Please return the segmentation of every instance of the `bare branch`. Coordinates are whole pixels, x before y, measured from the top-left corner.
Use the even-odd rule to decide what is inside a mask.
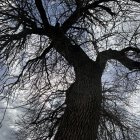
[[[78,21],[79,18],[82,18],[80,17],[89,11],[87,10],[93,9],[99,6],[99,4],[103,2],[113,1],[115,0],[98,0],[100,1],[96,1],[92,3],[87,5],[84,7],[79,7],[81,8],[78,7],[68,19],[64,22],[62,26],[62,30],[65,32],[74,24]],[[101,5],[100,7],[102,8]]]
[[[118,61],[130,70],[137,69],[139,69],[140,71],[140,62],[135,61],[127,57],[126,52],[131,51],[133,51],[137,53],[140,53],[140,49],[131,47],[130,47],[123,49],[120,51],[110,49],[102,52],[98,55],[97,60],[97,62],[101,65],[103,66],[101,67],[105,67],[107,61],[111,59],[117,60]]]
[[[38,10],[40,14],[41,18],[43,22],[44,27],[47,29],[50,25],[47,18],[46,13],[45,11],[41,0],[35,0],[35,3]]]

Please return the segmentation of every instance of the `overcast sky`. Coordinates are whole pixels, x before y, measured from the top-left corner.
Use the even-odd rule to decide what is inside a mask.
[[[18,119],[18,117],[22,112],[20,108],[16,109],[8,109],[6,112],[5,118],[4,119],[2,123],[2,127],[0,129],[0,140],[16,140],[16,138],[13,133],[17,130],[17,127],[15,125],[15,121],[19,120]],[[134,106],[134,107],[130,109],[131,112],[136,114],[139,115],[140,118],[140,95],[138,91],[137,93],[134,97],[133,95],[130,101],[130,104]],[[3,114],[4,110],[2,109],[0,109],[0,119],[2,119]],[[2,108],[6,105],[5,104],[0,102],[0,108]],[[15,102],[12,106],[10,103],[10,107],[11,107],[15,106],[13,105],[18,103],[16,103]],[[110,74],[111,76],[111,73]]]
[[[15,126],[15,121],[19,120],[18,119],[18,115],[22,114],[21,113],[21,110],[19,109],[8,109],[6,112],[5,118],[4,119],[2,123],[2,127],[0,129],[0,140],[16,140],[16,138],[13,133],[18,129]],[[140,95],[138,92],[137,95],[133,96],[132,97],[130,101],[131,105],[135,106],[133,107],[135,108],[132,108],[129,110],[133,113],[137,113],[135,114],[140,115]],[[1,109],[0,110],[0,120],[1,120],[3,116],[3,111],[5,110]],[[3,108],[4,107],[4,103],[1,103],[0,101],[0,108]],[[111,74],[110,77],[111,79]],[[11,106],[12,108],[12,105]]]
[[[15,138],[14,132],[16,132],[17,128],[15,125],[15,120],[16,122],[18,120],[18,116],[21,115],[22,112],[20,108],[16,109],[8,109],[6,112],[5,118],[4,119],[2,123],[2,127],[0,129],[0,140],[16,140],[16,136]],[[140,95],[138,91],[137,94],[131,98],[130,103],[130,104],[134,107],[129,109],[130,111],[131,112],[136,114],[140,116]],[[105,74],[103,75],[102,79],[105,79],[102,81],[106,81],[111,82],[111,78],[113,77],[115,72],[115,67],[113,70],[113,68],[110,64],[110,68],[107,69]],[[19,97],[18,95],[17,101],[12,104],[9,105],[10,108],[14,107],[12,106],[17,106],[17,105],[22,102],[18,100],[22,98],[24,94],[21,93]],[[2,119],[4,110],[2,109],[0,109],[0,120]],[[7,105],[3,103],[5,102],[0,102],[0,108],[3,108]]]
[[[18,117],[21,113],[20,109],[7,109],[6,114],[3,121],[2,122],[2,127],[0,129],[0,140],[16,140],[16,137],[14,135],[14,131],[15,133],[17,129],[15,125],[15,121],[19,120],[18,119]],[[3,109],[0,109],[0,120],[2,119],[4,111]],[[2,108],[6,105],[4,103],[0,103],[0,108]],[[10,107],[12,107],[11,104]]]

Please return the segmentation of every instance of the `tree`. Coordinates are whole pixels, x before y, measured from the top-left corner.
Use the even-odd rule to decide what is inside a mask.
[[[140,53],[139,44],[139,29],[140,21],[138,13],[140,12],[139,1],[135,0],[72,0],[56,0],[52,1],[40,0],[1,0],[0,5],[0,54],[0,59],[3,64],[1,68],[6,69],[1,78],[2,84],[1,92],[2,98],[6,98],[8,103],[10,98],[16,95],[15,91],[23,90],[25,95],[27,89],[26,104],[26,114],[20,123],[21,129],[18,135],[18,139],[27,139],[27,138],[44,140],[54,138],[54,140],[113,140],[128,140],[137,139],[138,135],[138,129],[136,121],[132,119],[129,112],[122,105],[126,104],[129,95],[136,89],[139,82],[138,76],[140,68],[139,53]],[[125,77],[131,81],[123,81],[123,86],[115,81],[108,85],[105,81],[103,85],[102,77],[109,64],[107,62],[126,71]],[[16,72],[12,73],[15,68],[18,68]],[[121,75],[118,71],[118,75],[125,76]]]

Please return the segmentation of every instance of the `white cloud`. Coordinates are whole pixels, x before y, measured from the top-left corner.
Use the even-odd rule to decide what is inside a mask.
[[[16,140],[16,136],[14,135],[14,131],[15,132],[17,131],[17,127],[15,125],[15,121],[18,120],[18,115],[22,114],[21,113],[20,109],[7,109],[6,112],[5,117],[4,115],[4,120],[2,121],[2,125],[1,125],[2,127],[0,129],[0,140]],[[4,113],[4,109],[1,109],[5,107],[5,104],[1,102],[0,103],[0,109],[1,107],[0,112],[1,112],[0,115],[0,122],[3,117]],[[14,107],[11,105],[10,105],[10,108]]]

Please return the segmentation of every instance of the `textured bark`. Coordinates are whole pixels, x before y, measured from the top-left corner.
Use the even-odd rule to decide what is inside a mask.
[[[55,137],[55,140],[96,140],[97,138],[98,128],[100,116],[100,108],[102,99],[101,90],[101,75],[97,67],[95,67],[95,64],[88,64],[77,70],[76,71],[76,80],[74,84],[68,89],[66,98],[66,102],[67,106],[66,108],[59,127],[57,133]]]

